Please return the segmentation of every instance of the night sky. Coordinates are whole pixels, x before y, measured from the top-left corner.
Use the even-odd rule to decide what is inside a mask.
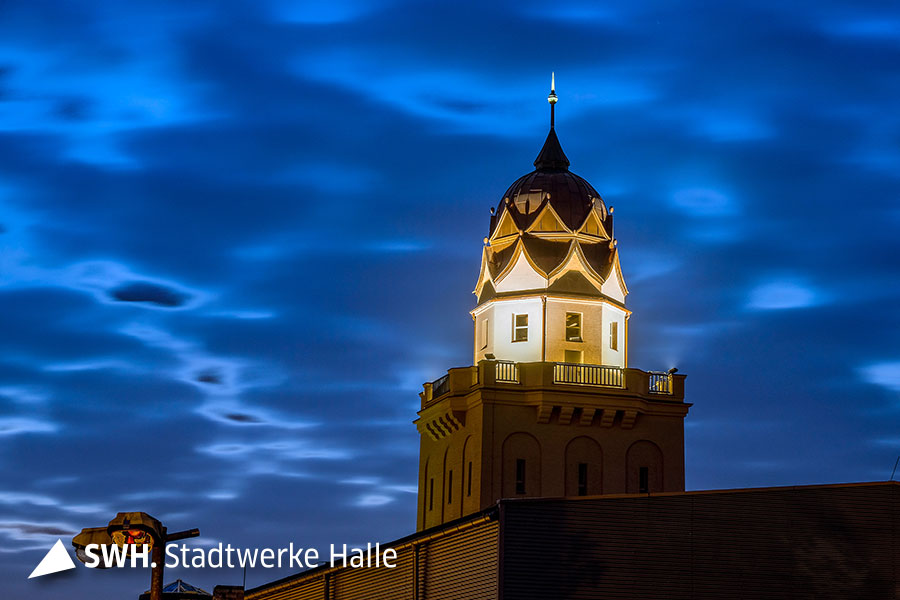
[[[677,366],[687,377],[686,468],[688,489],[886,480],[900,450],[900,11],[892,3],[757,2],[431,2],[28,2],[0,2],[0,581],[8,598],[134,598],[149,586],[148,572],[77,571],[25,581],[51,544],[86,527],[105,525],[118,510],[146,510],[174,529],[201,528],[200,545],[274,546],[387,541],[414,531],[418,436],[413,425],[422,383],[471,362],[473,294],[490,209],[512,181],[529,170],[547,132],[550,72],[557,80],[557,130],[574,172],[589,180],[615,212],[622,268],[630,290],[630,364],[650,371]],[[167,571],[204,588],[242,582],[239,570]],[[246,574],[250,587],[287,573],[260,570]]]

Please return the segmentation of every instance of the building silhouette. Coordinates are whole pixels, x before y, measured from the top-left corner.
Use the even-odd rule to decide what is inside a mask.
[[[396,568],[354,568],[325,565],[248,590],[219,585],[214,596],[231,600],[565,599],[570,598],[647,599],[900,598],[900,484],[893,482],[684,492],[684,420],[690,405],[684,402],[684,376],[673,372],[647,372],[629,367],[627,291],[614,236],[612,211],[588,182],[571,172],[554,127],[555,91],[550,90],[551,128],[532,171],[512,183],[492,215],[475,290],[473,366],[454,368],[438,380],[424,384],[416,426],[421,437],[416,533],[384,545],[397,550]]]

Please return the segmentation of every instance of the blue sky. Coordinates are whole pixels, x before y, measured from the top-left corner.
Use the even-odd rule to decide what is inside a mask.
[[[203,544],[269,545],[389,540],[414,530],[417,435],[413,424],[421,383],[470,361],[472,294],[490,211],[510,182],[529,170],[546,134],[549,73],[557,72],[557,131],[573,166],[616,210],[617,237],[632,310],[630,354],[632,365],[653,370],[675,366],[688,375],[687,484],[690,489],[886,479],[900,450],[900,82],[900,12],[893,3],[753,2],[706,3],[470,2],[30,2],[0,6],[0,574],[13,598],[92,598],[99,585],[112,597],[132,598],[147,587],[146,573],[79,572],[25,583],[24,579],[55,539],[108,521],[117,510],[147,510],[175,529],[200,527]],[[239,572],[169,572],[203,587],[240,582]],[[248,572],[249,586],[279,574]]]

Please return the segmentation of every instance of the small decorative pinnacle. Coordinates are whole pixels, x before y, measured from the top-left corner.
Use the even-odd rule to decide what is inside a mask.
[[[550,123],[550,131],[540,152],[534,163],[535,167],[541,171],[564,171],[568,170],[569,162],[560,145],[555,130],[555,105],[558,100],[555,90],[555,73],[551,73],[551,89],[548,99],[551,108]]]
[[[555,114],[555,105],[558,100],[558,98],[555,92],[555,72],[552,72],[551,77],[551,90],[548,96],[548,102],[551,107],[551,121],[550,123],[551,129],[554,128]]]

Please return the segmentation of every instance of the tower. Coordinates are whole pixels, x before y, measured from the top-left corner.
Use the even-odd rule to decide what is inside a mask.
[[[613,230],[612,212],[589,182],[572,173],[555,131],[555,80],[548,98],[551,110],[550,130],[531,171],[511,184],[492,214],[475,291],[477,305],[471,312],[474,323],[474,366],[454,368],[438,380],[425,384],[416,424],[420,435],[420,455],[417,529],[421,530],[479,511],[502,498],[684,491],[683,420],[691,406],[684,402],[684,376],[669,372],[647,372],[628,367],[628,323],[631,313],[625,306],[627,292]]]

